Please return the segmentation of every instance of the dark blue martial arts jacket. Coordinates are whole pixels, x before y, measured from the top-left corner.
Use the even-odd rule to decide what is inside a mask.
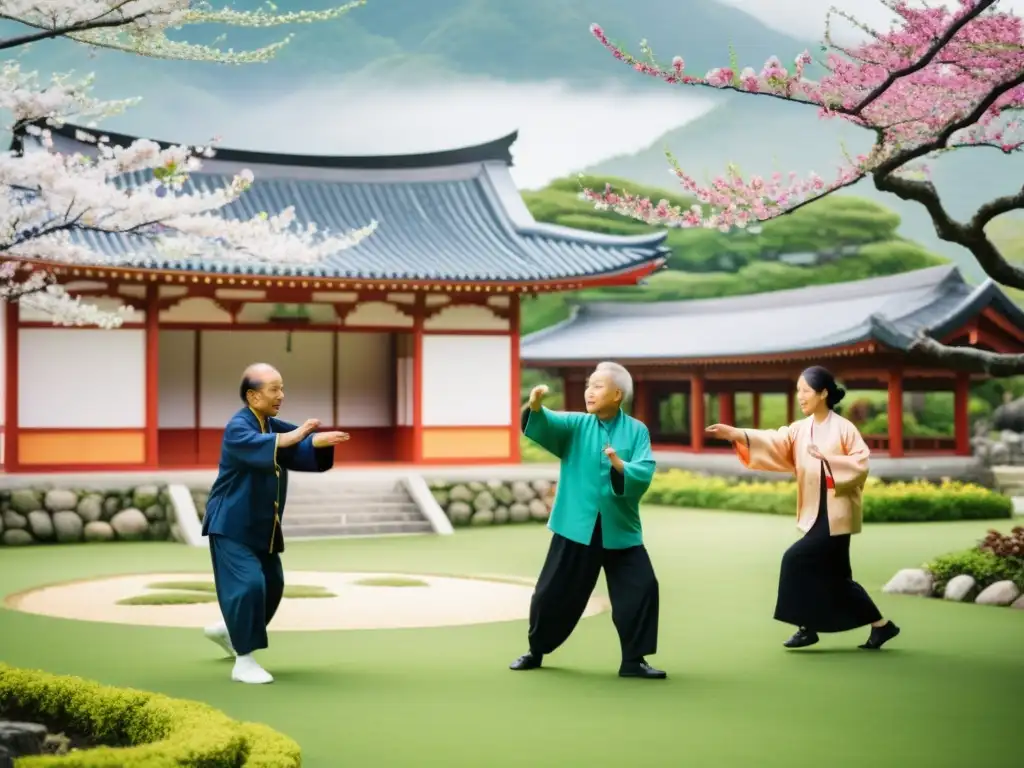
[[[334,447],[314,448],[312,434],[294,446],[277,449],[277,434],[293,431],[297,427],[274,417],[264,421],[252,410],[245,406],[234,415],[225,427],[218,475],[209,494],[202,531],[203,535],[219,535],[244,544],[256,551],[279,553],[285,549],[280,526],[285,506],[289,471],[324,472],[333,466]]]

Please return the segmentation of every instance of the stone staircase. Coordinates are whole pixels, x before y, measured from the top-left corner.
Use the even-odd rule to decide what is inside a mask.
[[[287,504],[282,522],[282,530],[287,540],[310,538],[424,534],[434,533],[434,529],[400,478],[358,479],[325,473],[321,475],[303,476],[293,473],[289,477]]]
[[[1024,466],[993,466],[991,469],[997,490],[1006,495],[1010,496],[1014,503],[1015,515],[1024,515]]]

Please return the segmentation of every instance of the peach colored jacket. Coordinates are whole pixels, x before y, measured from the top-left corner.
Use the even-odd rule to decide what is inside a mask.
[[[854,534],[861,532],[863,487],[869,471],[869,450],[856,427],[848,420],[833,412],[825,422],[813,424],[814,442],[825,459],[825,472],[833,479],[834,488],[827,488],[827,508],[831,535]],[[820,474],[821,462],[807,453],[811,442],[813,416],[776,430],[743,430],[747,440],[733,444],[742,463],[750,469],[795,474],[797,483],[797,527],[804,532],[809,531],[817,518],[821,490]]]

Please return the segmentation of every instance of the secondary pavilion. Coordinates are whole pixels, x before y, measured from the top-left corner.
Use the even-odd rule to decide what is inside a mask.
[[[767,393],[787,394],[787,424],[796,419],[794,385],[802,369],[814,364],[826,365],[850,390],[888,389],[888,434],[864,435],[870,447],[894,457],[915,454],[971,455],[968,409],[970,383],[986,377],[945,369],[937,361],[907,352],[916,334],[922,331],[946,344],[973,347],[1003,353],[1024,354],[1024,313],[991,279],[976,287],[967,284],[956,267],[939,266],[886,277],[738,297],[678,302],[640,303],[632,302],[582,303],[568,320],[524,338],[520,349],[523,366],[549,370],[564,379],[567,409],[582,409],[586,377],[599,360],[615,360],[629,367],[635,381],[634,413],[648,424],[656,448],[699,452],[726,447],[718,441],[705,442],[709,398],[717,399],[718,420],[734,424],[736,393],[751,393],[754,427],[760,427],[761,397]],[[905,392],[953,391],[955,434],[952,438],[903,437],[903,405]],[[684,431],[669,432],[661,424],[662,404],[680,393],[685,399]]]
[[[59,267],[55,272],[68,291],[102,307],[131,304],[138,317],[116,330],[58,327],[16,304],[7,304],[3,319],[4,472],[27,472],[211,467],[217,464],[223,425],[238,407],[238,378],[247,363],[265,360],[283,371],[287,392],[283,418],[297,422],[314,417],[351,433],[353,439],[338,449],[338,462],[498,463],[519,461],[519,321],[521,296],[599,286],[632,285],[662,266],[667,255],[663,233],[623,238],[534,222],[509,174],[514,133],[486,144],[423,155],[329,157],[222,150],[188,181],[193,190],[223,183],[244,167],[254,171],[256,183],[223,215],[244,218],[294,205],[298,218],[341,232],[377,219],[380,228],[370,238],[311,269],[282,268],[263,263],[215,262],[163,263],[157,254],[143,267],[116,266],[114,260],[139,244],[122,235],[86,235],[110,263]],[[68,125],[52,133],[57,152],[90,154],[96,147],[78,140],[77,127]],[[130,145],[134,137],[105,132],[114,145]],[[33,139],[23,133],[14,140],[28,145]]]

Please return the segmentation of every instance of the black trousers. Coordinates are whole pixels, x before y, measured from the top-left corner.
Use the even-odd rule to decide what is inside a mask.
[[[781,563],[777,602],[774,616],[776,620],[817,632],[841,632],[864,626],[880,620],[882,615],[864,588],[853,579],[850,558],[850,534],[831,536],[828,518],[824,470],[822,470],[821,497],[817,517],[809,532],[786,551]]]
[[[578,623],[597,583],[600,572],[604,568],[612,609],[612,618],[620,639],[623,660],[630,661],[656,653],[659,615],[659,587],[648,552],[643,545],[624,549],[603,549],[599,515],[590,544],[584,546],[554,533],[531,603],[528,640],[531,653],[549,655],[566,641]]]

